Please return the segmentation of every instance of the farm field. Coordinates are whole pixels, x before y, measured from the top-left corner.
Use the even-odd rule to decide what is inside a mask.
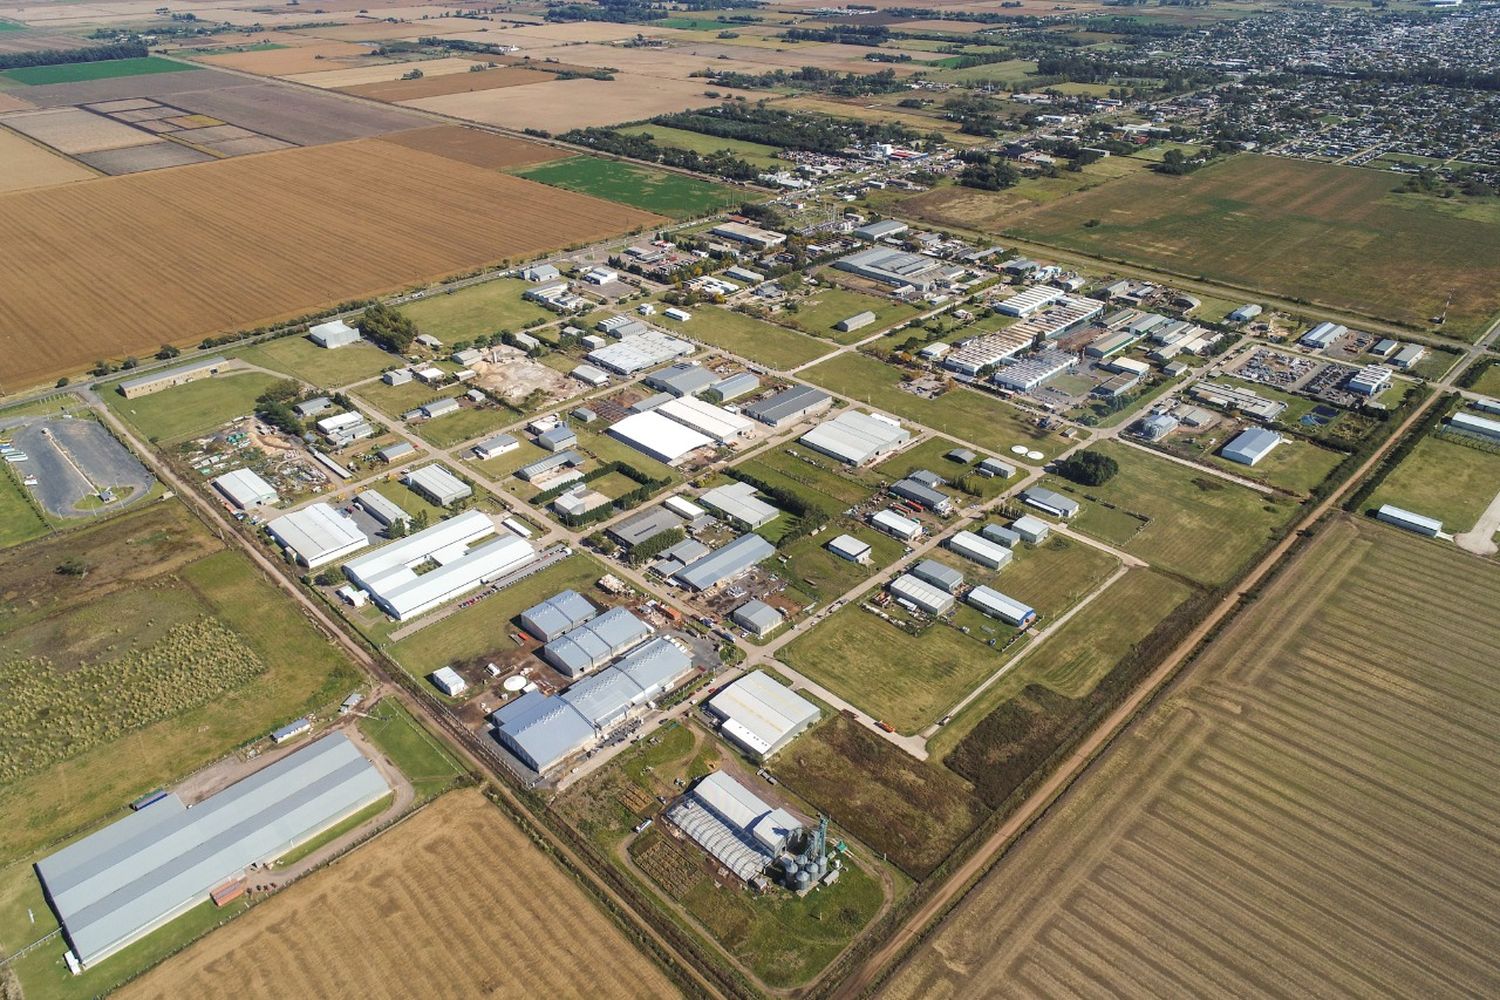
[[[14,474],[8,468],[0,471],[0,549],[16,545],[47,533],[49,526],[28,500],[25,490]]]
[[[632,135],[649,134],[659,146],[676,148],[707,155],[720,151],[729,153],[754,165],[771,170],[779,169],[788,163],[777,158],[778,151],[776,147],[760,143],[712,136],[695,132],[652,124],[648,124],[620,129],[621,134]]]
[[[1056,203],[1007,227],[1017,235],[1078,250],[1366,313],[1424,328],[1452,289],[1454,294],[1442,334],[1469,339],[1500,307],[1500,232],[1493,226],[1455,216],[1390,192],[1392,179],[1375,172],[1290,159],[1243,154],[1180,179],[1146,174]],[[1315,253],[1327,266],[1308,270],[1301,263]]]
[[[520,67],[496,67],[477,73],[465,72],[430,75],[414,80],[400,80],[394,75],[388,80],[341,84],[337,87],[343,92],[355,96],[392,103],[398,103],[428,98],[546,83],[555,80],[554,74]]]
[[[54,185],[97,177],[96,172],[8,130],[0,129],[0,163],[4,163],[4,170],[0,174],[0,193]]]
[[[832,340],[840,344],[848,344],[866,339],[887,326],[920,315],[923,307],[836,287],[822,287],[804,299],[795,313],[785,312],[778,314],[777,319],[804,332]],[[876,313],[875,322],[856,330],[845,332],[833,329],[836,324],[865,310]]]
[[[1443,521],[1445,533],[1460,533],[1470,530],[1500,490],[1500,455],[1461,443],[1438,434],[1429,434],[1412,449],[1396,468],[1391,471],[1371,496],[1366,506],[1373,510],[1387,503]]]
[[[185,71],[195,68],[190,64],[152,56],[144,57],[66,64],[30,66],[4,71],[0,76],[28,85],[42,85],[83,82],[122,77]]]
[[[1160,569],[1181,574],[1206,586],[1216,586],[1231,578],[1270,538],[1273,531],[1291,519],[1297,508],[1293,503],[1264,495],[1251,489],[1114,442],[1104,442],[1091,447],[1117,460],[1120,472],[1102,487],[1084,487],[1051,478],[1044,485],[1067,492],[1080,502],[1081,510],[1071,524],[1078,530],[1147,560]],[[1115,505],[1115,510],[1103,506],[1099,500]]]
[[[0,306],[0,325],[10,332],[16,358],[7,384],[19,385],[82,368],[99,356],[155,349],[165,331],[183,342],[195,343],[207,333],[293,316],[334,302],[376,294],[502,259],[517,259],[651,225],[658,217],[377,139],[321,146],[0,196],[0,271],[10,276],[13,291]],[[151,301],[153,309],[119,311],[120,301]],[[150,256],[134,252],[142,243],[156,248]],[[239,238],[249,228],[260,234],[254,242]],[[173,214],[157,210],[162,203],[174,204]],[[210,258],[218,265],[205,271],[200,263]],[[224,200],[226,188],[243,196]]]
[[[442,125],[405,131],[383,136],[381,141],[440,156],[476,166],[494,169],[503,169],[568,157],[575,154],[539,143],[496,134],[467,126]]]
[[[705,214],[743,200],[742,192],[690,176],[584,155],[564,160],[558,160],[517,171],[520,176],[545,184],[627,205],[671,218],[688,218]]]
[[[1145,163],[1133,157],[1111,157],[1088,165],[1078,172],[1062,172],[1056,177],[1037,176],[1024,178],[1014,187],[992,192],[952,185],[937,187],[930,191],[901,199],[897,211],[936,223],[991,234],[1010,229],[1017,220],[1025,217],[1039,208],[1080,192],[1092,190],[1124,177],[1134,176],[1145,171]]]
[[[932,401],[901,390],[902,373],[898,370],[866,355],[849,352],[807,369],[801,376],[809,382],[853,398],[858,401],[922,423],[939,431],[974,443],[1010,461],[1009,448],[1019,443],[1040,451],[1049,459],[1063,449],[1056,434],[1041,430],[1028,422],[1033,419],[1000,400],[969,391],[955,389]]]
[[[384,369],[398,364],[400,360],[365,341],[330,350],[320,347],[303,336],[280,337],[237,353],[246,362],[292,375],[318,387],[331,388],[343,386],[380,373]]]
[[[679,996],[677,988],[552,860],[476,790],[451,793],[334,864],[291,887],[128,986],[122,997],[231,997],[290,988],[315,996],[354,992],[368,997],[394,997],[408,993],[411,982],[440,983],[458,995],[567,996],[594,993],[656,997]],[[567,925],[572,932],[537,936],[536,929]]]
[[[529,322],[554,319],[555,315],[535,303],[523,300],[522,295],[530,284],[520,279],[501,278],[464,287],[455,291],[432,291],[420,300],[401,305],[400,311],[415,322],[422,332],[439,338],[447,345],[504,330],[518,331]]]
[[[0,783],[0,810],[13,820],[0,827],[0,858],[10,860],[95,822],[148,789],[160,786],[309,709],[342,698],[356,675],[332,646],[237,553],[224,549],[176,502],[161,502],[84,529],[0,553],[0,655],[14,699],[10,711],[55,711],[77,716],[62,744],[34,725],[8,725],[2,751],[8,767]],[[62,584],[53,568],[69,558],[82,559],[89,572]],[[189,667],[202,681],[173,679],[173,674]],[[74,702],[86,698],[91,708],[79,712]]]
[[[1500,567],[1372,522],[1342,518],[1326,526],[1292,566],[1203,653],[1168,697],[1149,710],[985,877],[885,986],[888,999],[952,995],[981,980],[1003,996],[1318,995],[1322,996],[1485,994],[1500,975],[1487,915],[1500,906],[1500,891],[1486,873],[1497,850],[1500,788],[1484,777],[1500,746],[1489,720],[1500,706],[1491,668],[1500,656]]]
[[[681,331],[691,338],[722,349],[777,370],[786,370],[795,368],[829,352],[829,346],[802,334],[760,320],[744,314],[706,304],[701,304],[690,309],[691,319],[685,322],[667,321],[670,332]]]
[[[166,389],[129,400],[111,388],[101,393],[101,398],[123,419],[134,426],[150,440],[172,441],[210,430],[234,418],[254,412],[256,398],[279,380],[273,376],[258,372],[228,373]]]

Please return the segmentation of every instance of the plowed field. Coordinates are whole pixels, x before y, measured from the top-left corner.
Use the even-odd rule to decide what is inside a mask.
[[[1139,722],[975,888],[885,990],[891,998],[976,995],[1027,997],[1492,996],[1500,976],[1493,917],[1500,905],[1495,859],[1500,851],[1500,737],[1493,722],[1499,708],[1500,566],[1371,522],[1334,522],[1190,668],[1184,683]]]
[[[232,1000],[245,995],[390,998],[418,996],[493,997],[659,997],[679,995],[670,982],[559,868],[476,791],[450,793],[410,820],[213,933],[124,989],[119,996]]]
[[[8,293],[0,298],[0,330],[5,330],[7,389],[78,370],[96,359],[154,350],[164,339],[196,344],[206,333],[247,327],[505,259],[518,259],[655,224],[658,216],[387,142],[367,140],[283,152],[0,196],[0,266]]]

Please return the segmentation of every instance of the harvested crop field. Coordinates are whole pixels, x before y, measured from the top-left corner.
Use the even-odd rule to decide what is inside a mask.
[[[501,169],[551,161],[574,155],[572,151],[463,126],[441,125],[382,137],[383,141],[434,154],[479,167]]]
[[[679,990],[551,860],[476,790],[451,793],[328,868],[316,873],[203,939],[122,990],[122,997],[238,997],[247,993],[324,996],[404,997],[419,983],[431,994],[498,997],[677,996]]]
[[[578,128],[637,121],[666,113],[714,105],[743,93],[708,87],[720,96],[713,98],[705,96],[705,81],[677,80],[621,73],[609,81],[589,79],[556,80],[524,86],[420,99],[409,102],[409,106],[469,120],[519,129],[538,128],[556,133]]]
[[[1209,647],[1173,694],[1147,713],[977,886],[887,986],[886,997],[954,996],[979,981],[1004,996],[1452,996],[1492,994],[1500,975],[1492,918],[1500,903],[1493,862],[1500,849],[1500,787],[1491,779],[1500,745],[1493,719],[1500,706],[1493,666],[1500,658],[1500,567],[1378,524],[1344,519],[1332,522],[1287,571]]]
[[[210,154],[169,142],[153,142],[148,144],[80,154],[78,159],[107,174],[117,175],[208,161],[214,159]]]
[[[1443,335],[1470,338],[1500,307],[1500,228],[1452,214],[1420,196],[1392,194],[1396,180],[1380,172],[1292,159],[1243,154],[1181,178],[1142,174],[1063,200],[1008,227],[1017,235],[1078,250],[1271,292],[1424,327],[1454,293]]]
[[[370,65],[363,64],[346,68],[323,68],[317,71],[292,75],[285,78],[290,82],[322,88],[342,88],[375,83],[397,81],[414,69],[420,70],[424,78],[467,72],[478,61],[474,58],[443,57],[401,62],[386,62],[376,61]]]
[[[0,192],[22,190],[65,183],[95,177],[96,173],[17,134],[0,128]]]
[[[206,65],[266,76],[275,76],[318,72],[360,66],[360,60],[371,62],[383,61],[372,56],[374,46],[342,41],[321,41],[313,44],[291,46],[283,48],[198,56],[195,60]]]
[[[498,67],[480,72],[451,73],[442,75],[428,75],[416,80],[394,80],[356,85],[340,85],[341,92],[355,96],[391,103],[395,103],[462,93],[478,92],[555,81],[553,74],[535,70],[513,67]]]
[[[0,196],[0,272],[8,275],[13,292],[0,303],[0,328],[6,328],[15,358],[7,382],[18,384],[76,370],[98,357],[154,349],[164,337],[195,343],[207,334],[301,314],[324,305],[379,293],[507,258],[518,259],[652,225],[660,217],[391,143],[366,141],[325,146]],[[151,308],[121,309],[121,302],[149,303]]]
[[[66,108],[17,113],[0,118],[0,123],[66,154],[81,154],[158,142],[162,140],[147,132],[82,109]]]

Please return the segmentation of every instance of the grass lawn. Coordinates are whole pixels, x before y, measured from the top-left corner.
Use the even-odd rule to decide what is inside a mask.
[[[946,457],[947,453],[960,446],[952,440],[939,436],[934,436],[875,466],[875,470],[895,480],[901,479],[916,471],[925,469],[936,473],[952,483],[965,476],[970,487],[979,490],[978,499],[991,500],[1009,488],[1011,481],[1000,477],[984,478],[975,471],[982,457],[978,457],[971,463],[962,463]],[[968,495],[951,486],[943,490],[954,495],[960,505],[969,501]],[[1014,457],[1008,453],[1001,458],[1008,462]]]
[[[425,298],[401,306],[399,311],[414,321],[422,332],[440,339],[449,347],[458,341],[470,341],[480,335],[505,330],[519,331],[528,322],[556,319],[552,313],[535,303],[524,300],[521,295],[531,284],[520,279],[501,278],[464,287],[454,291],[429,291]]]
[[[853,343],[868,338],[884,328],[920,315],[923,307],[837,287],[824,286],[799,302],[796,312],[784,311],[776,316],[779,321],[808,333],[844,344]],[[845,332],[833,329],[836,323],[865,311],[876,313],[875,322],[856,330]]]
[[[14,467],[8,463],[6,470],[0,473],[0,549],[20,544],[47,533],[50,527],[32,505],[15,473]]]
[[[395,792],[388,792],[379,799],[327,828],[275,860],[278,867],[290,866],[312,855],[344,835],[381,815],[393,804]]]
[[[1469,530],[1500,490],[1500,456],[1450,439],[1438,434],[1428,434],[1386,477],[1365,505],[1372,510],[1388,503],[1442,521],[1445,532],[1457,534]]]
[[[886,482],[887,478],[862,470],[853,475],[836,461],[794,443],[762,452],[738,466],[742,471],[795,492],[807,502],[830,515],[837,515],[868,498],[874,490]]]
[[[395,699],[383,698],[370,717],[359,720],[359,728],[396,766],[412,783],[419,801],[430,798],[446,790],[466,771],[453,755]]]
[[[667,321],[664,325],[672,332],[680,330],[688,337],[725,350],[776,370],[785,370],[797,367],[831,351],[827,345],[804,335],[733,311],[704,304],[690,310],[692,318],[686,322]]]
[[[853,520],[837,519],[815,537],[803,537],[780,551],[787,559],[783,572],[793,588],[821,604],[834,600],[875,573],[890,565],[904,553],[904,547],[900,541]],[[854,563],[833,554],[825,548],[828,542],[844,532],[872,545],[870,566]]]
[[[1011,462],[1009,447],[1021,443],[1051,459],[1064,446],[1056,434],[1034,427],[1033,418],[998,399],[963,389],[954,389],[931,401],[901,390],[902,372],[866,355],[850,352],[810,368],[801,375],[808,381],[867,404],[922,423],[941,432],[970,441]]]
[[[788,165],[787,161],[779,160],[777,147],[753,142],[717,137],[689,131],[652,124],[619,129],[620,133],[628,135],[649,134],[659,146],[676,148],[708,155],[718,151],[725,151],[756,166],[774,170]]]
[[[1495,397],[1500,396],[1500,361],[1494,361],[1488,365],[1486,369],[1471,388],[1473,392]]]
[[[279,379],[256,371],[215,376],[129,400],[112,389],[99,393],[107,404],[152,441],[174,441],[210,431],[230,420],[253,412],[256,398]]]
[[[501,480],[511,475],[517,470],[530,463],[541,459],[549,453],[520,435],[516,435],[520,446],[509,452],[491,459],[482,461],[471,459],[466,463],[487,477],[493,480]]]
[[[432,419],[417,421],[410,424],[410,429],[425,441],[439,448],[447,448],[465,441],[485,436],[517,419],[517,414],[510,410],[493,404],[473,406],[467,404],[461,410]]]
[[[454,386],[434,388],[414,379],[406,384],[393,386],[377,381],[362,386],[353,391],[356,397],[363,399],[393,420],[398,420],[402,414],[440,397],[458,395],[462,387]]]
[[[1330,475],[1345,458],[1344,454],[1303,440],[1288,438],[1252,468],[1225,459],[1217,452],[1205,457],[1212,464],[1229,472],[1305,495]]]
[[[1093,591],[1118,567],[1118,561],[1114,556],[1092,545],[1054,534],[1039,546],[1017,545],[1010,563],[995,573],[944,548],[932,556],[963,570],[968,582],[988,585],[1036,609],[1044,626],[1060,616]]]
[[[202,68],[190,64],[151,56],[90,62],[23,67],[5,71],[2,75],[9,79],[28,85],[42,85],[83,82],[123,77],[184,71]]]
[[[316,386],[327,388],[337,388],[370,377],[399,362],[397,358],[364,341],[334,349],[321,348],[304,337],[282,337],[239,352],[239,356],[249,363],[294,375]]]
[[[1270,539],[1272,531],[1295,516],[1296,505],[1147,453],[1111,442],[1091,446],[1117,460],[1120,472],[1104,486],[1087,488],[1051,478],[1044,485],[1067,492],[1081,503],[1082,509],[1072,522],[1075,529],[1122,548],[1165,570],[1178,573],[1209,587],[1229,580]],[[1099,501],[1117,505],[1113,511]],[[1144,523],[1130,514],[1145,515]]]
[[[583,155],[554,161],[518,171],[519,175],[531,180],[620,203],[673,218],[692,218],[744,200],[743,192],[696,178],[642,166]]]
[[[606,572],[594,559],[581,554],[575,555],[496,594],[430,625],[392,645],[389,652],[413,675],[423,676],[441,666],[478,657],[495,650],[514,648],[508,633],[514,628],[510,621],[527,608],[559,591],[570,588],[586,595],[596,594],[595,582]]]

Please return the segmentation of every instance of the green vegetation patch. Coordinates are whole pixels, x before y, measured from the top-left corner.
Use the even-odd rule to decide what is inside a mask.
[[[20,544],[47,533],[50,525],[37,510],[11,468],[0,472],[0,549]]]
[[[481,405],[471,406],[466,404],[461,410],[438,417],[411,423],[410,428],[425,441],[439,448],[447,448],[465,441],[488,435],[518,418],[515,412],[497,405]],[[454,388],[452,392],[459,393],[460,388]]]
[[[185,71],[201,68],[186,63],[150,56],[136,58],[26,67],[9,70],[0,75],[27,85],[42,85],[83,82],[123,77]]]
[[[421,299],[401,305],[399,311],[413,321],[423,333],[441,339],[447,346],[504,330],[516,331],[530,323],[540,320],[551,320],[556,317],[540,305],[521,298],[529,283],[519,279],[494,279],[451,291],[431,290]]]
[[[774,170],[789,165],[777,157],[778,149],[774,146],[753,142],[728,138],[722,138],[675,128],[650,124],[618,129],[620,133],[627,135],[649,135],[657,145],[681,149],[706,155],[721,151],[727,152],[756,166]]]
[[[1461,533],[1471,529],[1500,490],[1500,455],[1438,432],[1430,434],[1418,443],[1393,471],[1389,473],[1366,504],[1372,510],[1389,503],[1413,512],[1442,520],[1446,532]]]
[[[368,717],[360,720],[359,728],[397,767],[411,782],[419,800],[431,798],[453,786],[467,772],[452,754],[395,699],[387,697],[381,700]]]
[[[684,323],[670,322],[671,332],[680,330],[690,337],[777,370],[792,369],[826,354],[831,350],[827,345],[804,335],[733,311],[708,305],[700,305],[689,309],[692,318]]]
[[[265,390],[279,381],[277,377],[257,372],[219,375],[128,400],[112,389],[100,394],[107,404],[124,419],[153,441],[169,442],[208,432],[233,419],[252,413],[255,409],[256,400]]]
[[[706,214],[743,200],[742,192],[685,175],[584,155],[580,155],[531,167],[516,173],[528,179],[627,205],[673,218],[688,218]]]
[[[787,311],[778,314],[777,319],[804,332],[830,339],[842,345],[866,339],[882,329],[920,315],[923,309],[919,306],[837,287],[822,287],[799,302],[795,312]],[[833,329],[837,323],[866,311],[874,312],[877,318],[867,326],[847,332]]]
[[[239,357],[252,364],[293,375],[313,385],[325,388],[336,388],[373,376],[398,363],[399,359],[366,342],[361,342],[334,349],[322,348],[302,336],[281,338],[263,343],[239,353]]]

